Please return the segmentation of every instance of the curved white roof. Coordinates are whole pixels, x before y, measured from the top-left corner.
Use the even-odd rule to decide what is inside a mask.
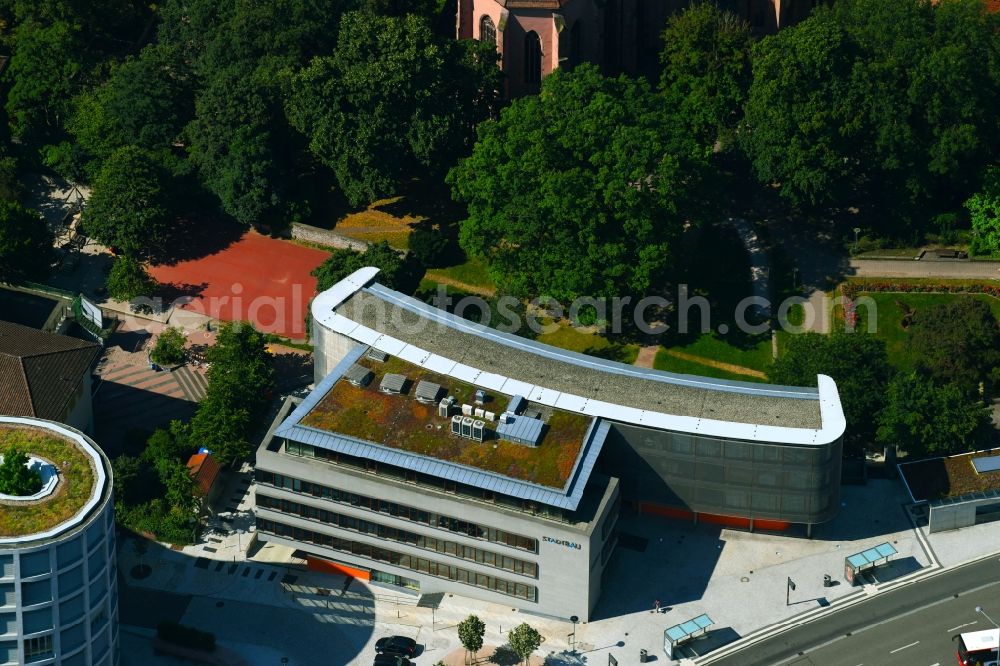
[[[817,389],[736,382],[643,369],[563,350],[478,325],[375,284],[378,268],[367,267],[357,271],[313,299],[312,318],[330,330],[434,372],[509,395],[524,395],[531,401],[572,412],[653,428],[715,437],[799,445],[827,445],[843,436],[846,423],[835,382],[829,376],[819,375]],[[659,385],[664,393],[680,393],[684,400],[703,402],[698,409],[685,410],[687,414],[601,400],[564,389],[557,389],[525,376],[510,376],[460,362],[443,353],[433,353],[421,345],[430,345],[431,337],[415,335],[406,341],[387,332],[397,330],[387,324],[380,330],[365,325],[338,310],[350,299],[363,293],[397,308],[392,314],[428,320],[453,332],[454,336],[475,335],[486,345],[503,345],[511,357],[516,353],[550,364],[557,362],[576,373],[587,372],[618,386],[641,383],[648,394],[649,387]],[[778,425],[782,420],[780,412],[757,424],[750,419],[761,406],[778,407],[790,416],[787,420],[811,424],[807,427]],[[721,413],[733,416],[728,419],[705,417],[704,413]],[[496,354],[502,367],[503,354]],[[646,405],[649,401],[631,401]]]

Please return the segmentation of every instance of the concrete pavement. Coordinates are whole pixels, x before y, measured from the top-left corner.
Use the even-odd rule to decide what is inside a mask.
[[[808,622],[747,648],[721,658],[709,656],[696,662],[716,666],[859,666],[865,664],[876,666],[918,666],[954,663],[954,646],[950,637],[963,631],[989,628],[973,609],[978,605],[997,607],[1000,582],[1000,560],[995,554],[981,560],[918,580],[855,602],[812,622]]]

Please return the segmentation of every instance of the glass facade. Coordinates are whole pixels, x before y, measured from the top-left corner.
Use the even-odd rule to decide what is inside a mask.
[[[643,501],[664,501],[685,506],[695,512],[813,524],[831,519],[839,509],[842,444],[840,440],[825,446],[805,446],[733,440],[656,430],[625,424],[614,424],[608,442],[612,455],[605,457],[607,471],[620,477],[626,497]]]
[[[257,518],[257,531],[313,544],[378,562],[385,562],[398,567],[413,570],[424,574],[490,590],[497,593],[530,601],[537,601],[537,590],[535,586],[475,572],[423,558],[399,553],[395,551],[326,534],[298,528],[268,519]]]
[[[538,553],[538,542],[534,538],[480,525],[476,523],[384,500],[361,495],[344,490],[300,480],[295,478],[258,469],[255,481],[294,492],[301,493],[384,514],[405,520],[458,533],[470,537],[508,546],[533,553]]]
[[[380,524],[290,501],[258,494],[256,500],[257,506],[294,515],[344,529],[437,552],[520,574],[537,578],[538,574],[538,564],[446,540],[440,539],[390,527]]]

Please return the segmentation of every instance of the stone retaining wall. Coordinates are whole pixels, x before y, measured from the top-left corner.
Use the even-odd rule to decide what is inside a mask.
[[[366,242],[350,238],[331,230],[324,229],[301,223],[291,223],[291,238],[314,243],[333,248],[350,249],[363,252],[368,246]]]

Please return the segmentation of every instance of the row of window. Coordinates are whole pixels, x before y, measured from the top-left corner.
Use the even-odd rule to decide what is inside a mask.
[[[536,563],[505,556],[489,551],[390,527],[349,516],[290,501],[258,494],[257,501],[258,506],[296,515],[342,528],[376,536],[383,539],[399,542],[476,562],[482,564],[537,578],[538,574],[538,567]]]
[[[333,501],[393,516],[402,519],[444,529],[471,537],[505,545],[534,553],[538,553],[538,543],[536,539],[493,528],[486,527],[475,523],[407,506],[289,477],[258,469],[255,476],[258,482],[293,491],[307,494]]]
[[[527,500],[497,493],[477,487],[444,479],[405,468],[381,463],[368,459],[340,453],[290,440],[286,440],[285,451],[290,454],[303,456],[321,460],[367,473],[401,481],[443,492],[493,504],[532,515],[568,523],[578,522],[579,518],[575,513]]]
[[[310,543],[376,561],[385,562],[395,566],[462,583],[491,590],[498,593],[531,601],[537,601],[537,587],[474,572],[423,558],[408,555],[371,545],[294,527],[266,519],[257,519],[257,529],[262,532]]]

